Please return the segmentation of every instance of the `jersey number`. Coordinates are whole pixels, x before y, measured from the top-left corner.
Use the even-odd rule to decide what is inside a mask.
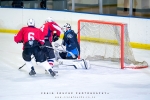
[[[34,33],[33,32],[29,32],[28,35],[28,40],[35,40],[34,35]]]

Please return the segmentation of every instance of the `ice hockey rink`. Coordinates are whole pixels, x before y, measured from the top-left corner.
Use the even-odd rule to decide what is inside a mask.
[[[28,75],[28,72],[25,65],[21,70],[17,69],[24,64],[22,57],[22,44],[16,44],[13,40],[14,34],[0,33],[0,100],[150,100],[150,68],[138,69],[124,69],[107,67],[112,65],[108,63],[101,63],[101,65],[97,66],[91,65],[91,69],[87,70],[83,69],[74,69],[74,67],[63,67],[57,68],[59,67],[53,68],[59,72],[55,80],[49,75],[45,73],[44,69],[39,66],[35,63],[34,64],[37,75],[32,77]],[[147,61],[150,66],[150,50],[133,49],[134,55],[137,60],[143,60]]]

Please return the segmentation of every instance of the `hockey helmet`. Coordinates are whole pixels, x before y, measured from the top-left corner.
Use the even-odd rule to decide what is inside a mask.
[[[48,17],[45,22],[53,22],[53,18],[52,17]]]
[[[28,26],[35,26],[35,21],[33,19],[29,19],[27,23]]]
[[[68,23],[67,22],[64,26],[64,27],[69,28],[71,28],[71,25]]]
[[[68,27],[70,29],[71,29],[71,25],[68,23],[67,23],[62,27],[64,28],[62,28],[64,32],[66,32]]]

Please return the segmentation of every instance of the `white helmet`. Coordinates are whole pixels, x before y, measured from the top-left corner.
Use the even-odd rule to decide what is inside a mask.
[[[68,23],[67,22],[64,26],[64,27],[69,28],[71,28],[71,25]]]
[[[35,23],[33,19],[29,19],[27,23],[28,26],[35,26]]]
[[[46,22],[53,22],[53,21],[52,17],[48,17],[46,20]]]
[[[67,28],[71,29],[71,25],[68,23],[67,23],[62,27],[64,28],[62,28],[65,33],[67,31],[66,27]]]

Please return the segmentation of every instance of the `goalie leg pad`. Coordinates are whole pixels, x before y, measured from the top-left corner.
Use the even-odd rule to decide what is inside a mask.
[[[86,68],[82,66],[84,66],[84,64],[83,60],[79,60],[67,59],[59,59],[58,61],[60,66],[61,65],[74,66],[76,68],[74,69],[80,68],[84,68],[84,69]]]
[[[91,67],[89,60],[84,60],[83,58],[84,68],[86,69],[90,69]]]

